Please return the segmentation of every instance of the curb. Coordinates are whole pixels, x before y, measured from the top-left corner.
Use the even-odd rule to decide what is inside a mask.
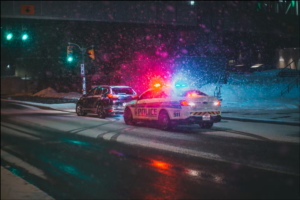
[[[1,199],[12,200],[16,199],[33,200],[43,199],[48,200],[56,200],[48,194],[43,191],[20,177],[12,173],[12,172],[5,168],[1,166]]]
[[[300,122],[290,122],[278,121],[262,119],[255,119],[243,118],[227,117],[223,117],[222,115],[222,119],[232,120],[236,121],[249,122],[266,123],[274,124],[278,124],[294,126],[300,126]]]
[[[39,103],[51,104],[64,103],[75,103],[79,100],[77,99],[73,99],[57,98],[49,98],[37,97],[25,96],[21,96],[19,97],[10,97],[11,100],[28,101]]]
[[[69,99],[51,98],[33,97],[22,97],[22,95],[19,99],[19,97],[11,97],[11,100],[25,101],[29,101],[39,103],[51,104],[60,103],[77,103],[77,100],[75,99]],[[229,120],[239,121],[246,122],[266,123],[274,124],[278,124],[294,126],[300,126],[300,122],[290,122],[278,121],[262,119],[252,119],[240,117],[241,118],[233,117],[226,117],[222,116],[222,119]],[[58,109],[53,109],[56,110]]]

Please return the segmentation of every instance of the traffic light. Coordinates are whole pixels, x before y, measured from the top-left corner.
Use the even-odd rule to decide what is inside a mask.
[[[12,33],[8,33],[6,37],[7,40],[11,40],[13,36],[13,34]]]
[[[22,40],[24,41],[28,39],[28,36],[25,32],[22,36]]]
[[[27,29],[28,28],[24,25],[22,25],[22,40],[25,41],[28,39],[28,34],[26,33]]]
[[[92,50],[88,50],[89,57],[93,59],[94,61],[95,58],[94,49],[90,49]]]
[[[67,60],[68,62],[72,62],[73,60],[73,51],[72,46],[67,46]]]
[[[6,40],[11,40],[13,37],[12,29],[11,26],[6,26]]]

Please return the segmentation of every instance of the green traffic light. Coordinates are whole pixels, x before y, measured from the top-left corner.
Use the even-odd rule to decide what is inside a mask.
[[[68,57],[67,61],[68,60],[70,62],[74,61],[73,60],[73,57]]]
[[[11,33],[9,33],[6,38],[8,39],[6,40],[11,40],[13,36]]]
[[[28,39],[28,35],[26,34],[25,33],[22,37],[22,40],[27,40]]]

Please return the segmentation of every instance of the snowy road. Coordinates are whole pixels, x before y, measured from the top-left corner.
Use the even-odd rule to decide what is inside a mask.
[[[179,126],[170,131],[162,131],[156,128],[154,124],[139,124],[135,126],[126,126],[121,116],[104,119],[100,119],[93,115],[78,117],[75,113],[68,111],[61,111],[38,106],[30,106],[13,102],[1,101],[1,147],[4,155],[12,155],[3,157],[1,151],[1,163],[5,167],[16,169],[38,187],[57,198],[147,198],[165,198],[169,199],[180,198],[241,198],[246,197],[259,198],[263,197],[274,198],[299,197],[299,127],[293,126],[224,120],[216,125],[211,129],[200,129],[197,125]]]

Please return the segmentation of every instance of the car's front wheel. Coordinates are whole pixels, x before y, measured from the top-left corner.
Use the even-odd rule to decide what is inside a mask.
[[[125,109],[124,116],[124,120],[127,125],[134,125],[137,123],[133,120],[133,116],[131,111],[128,107]]]
[[[201,122],[199,125],[200,127],[205,129],[209,129],[213,126],[213,122]]]
[[[76,109],[76,114],[79,116],[84,116],[88,114],[83,110],[83,108],[81,104],[77,104]]]
[[[160,112],[158,119],[158,123],[160,128],[163,130],[167,130],[171,128],[171,123],[168,113],[165,111],[161,111],[163,112]]]
[[[104,106],[102,104],[98,104],[97,107],[97,113],[99,118],[105,119],[106,117],[106,113],[104,109]]]

